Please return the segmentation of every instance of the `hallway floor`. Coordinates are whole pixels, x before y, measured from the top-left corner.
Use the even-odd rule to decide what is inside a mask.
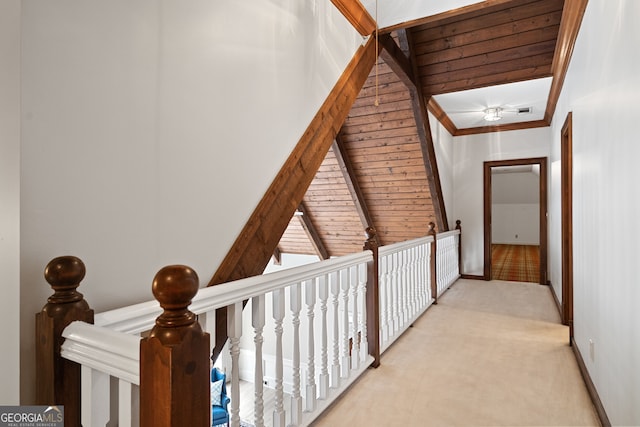
[[[352,388],[314,423],[314,427],[337,426],[600,426],[568,341],[568,328],[562,325],[550,289],[536,284],[498,281],[486,282],[460,279],[396,343],[383,354],[380,368],[368,370]]]

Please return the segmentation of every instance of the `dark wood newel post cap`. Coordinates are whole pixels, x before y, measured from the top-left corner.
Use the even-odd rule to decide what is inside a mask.
[[[368,240],[372,240],[376,238],[377,234],[376,229],[373,227],[367,227],[365,230],[365,236],[367,239]]]
[[[86,270],[84,263],[78,258],[74,256],[62,256],[53,259],[47,265],[44,272],[45,279],[50,285],[54,289],[55,293],[48,300],[49,303],[66,303],[79,301],[83,299],[83,295],[76,290],[85,276]]]
[[[435,226],[436,226],[434,222],[432,220],[430,223],[429,221],[428,228],[429,226],[428,234],[436,234],[435,230]]]
[[[182,265],[171,265],[163,268],[155,275],[152,286],[152,291],[155,298],[159,301],[160,305],[164,310],[164,313],[157,318],[156,325],[165,328],[173,328],[190,325],[195,322],[195,315],[188,310],[188,306],[190,305],[193,298],[197,293],[199,288],[199,279],[197,273],[189,267]]]

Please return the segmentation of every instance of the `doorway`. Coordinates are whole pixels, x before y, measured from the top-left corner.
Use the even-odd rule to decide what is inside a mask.
[[[492,238],[493,234],[492,223],[492,180],[492,174],[495,170],[507,168],[537,168],[539,175],[538,195],[539,200],[538,217],[538,239],[539,245],[538,254],[539,258],[538,279],[538,283],[543,284],[547,284],[547,158],[528,158],[526,159],[521,159],[494,161],[484,162],[484,280],[492,280]]]
[[[573,338],[573,268],[572,225],[572,113],[570,112],[567,117],[561,131],[561,184],[562,246],[562,320],[564,324],[569,326],[570,338],[570,343]]]

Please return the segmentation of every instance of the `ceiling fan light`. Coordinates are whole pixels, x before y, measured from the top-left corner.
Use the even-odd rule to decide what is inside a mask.
[[[496,121],[501,119],[502,117],[502,108],[498,107],[494,108],[488,108],[483,112],[485,113],[484,118],[485,121]]]

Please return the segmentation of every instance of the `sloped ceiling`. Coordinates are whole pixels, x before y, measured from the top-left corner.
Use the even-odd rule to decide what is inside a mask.
[[[333,146],[304,197],[302,212],[293,218],[278,247],[284,252],[316,254],[323,258],[361,251],[365,227],[372,226],[377,230],[380,243],[385,245],[425,235],[430,221],[447,228],[446,212],[439,218],[438,177],[431,172],[429,160],[430,129],[418,107],[427,105],[442,124],[454,135],[548,126],[563,79],[562,71],[568,64],[568,51],[581,21],[575,18],[577,0],[490,0],[483,2],[453,1],[426,2],[403,0],[378,0],[378,20],[382,25],[380,34],[391,34],[403,58],[393,60],[394,54],[383,56],[395,62],[389,65],[381,56],[354,104]],[[483,109],[500,106],[504,109],[502,122],[484,122]],[[411,66],[402,76],[393,71],[404,60]],[[364,6],[374,15],[375,1],[364,1]],[[518,107],[532,107],[531,114],[516,114]],[[306,228],[301,226],[301,217],[306,217]],[[322,254],[318,247],[326,248]]]

